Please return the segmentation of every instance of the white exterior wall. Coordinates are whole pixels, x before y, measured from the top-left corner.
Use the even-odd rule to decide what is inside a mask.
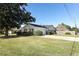
[[[35,32],[36,31],[39,30],[43,32],[43,35],[47,34],[46,33],[46,29],[45,28],[35,27],[33,28]]]
[[[32,27],[34,31],[38,31],[39,30],[43,32],[43,35],[47,34],[46,33],[46,28],[40,27],[30,26]]]
[[[46,28],[40,27],[38,26],[28,25],[20,28],[21,32],[24,32],[25,27],[27,29],[33,29],[33,31],[38,31],[38,30],[43,32],[43,35],[47,34],[46,33]]]

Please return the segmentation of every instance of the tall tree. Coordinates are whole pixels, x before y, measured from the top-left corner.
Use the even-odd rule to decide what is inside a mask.
[[[75,27],[71,27],[73,28],[70,30],[77,32],[79,32],[79,29]]]
[[[63,23],[60,23],[68,29],[71,30],[71,26],[67,25]]]
[[[34,22],[35,20],[35,18],[31,16],[31,13],[26,10],[25,7],[28,5],[24,3],[16,3],[18,4],[14,3],[16,4],[12,3],[10,3],[4,4],[6,3],[2,4],[4,3],[0,4],[0,29],[4,29],[5,31],[5,36],[8,37],[8,30],[14,27],[19,27],[21,23]]]

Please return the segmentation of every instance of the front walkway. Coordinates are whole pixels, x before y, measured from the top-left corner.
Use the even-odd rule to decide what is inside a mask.
[[[46,38],[55,39],[65,40],[70,41],[74,41],[79,42],[79,37],[70,37],[64,36],[52,35],[44,35],[46,36],[42,36],[42,38]]]

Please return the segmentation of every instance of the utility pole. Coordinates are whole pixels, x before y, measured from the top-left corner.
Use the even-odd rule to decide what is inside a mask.
[[[70,18],[74,20],[75,30],[75,35],[77,35],[77,28],[75,16],[74,19],[71,14],[70,14],[68,9],[65,3],[64,6],[64,7],[66,11],[70,17]],[[71,48],[70,56],[72,56],[74,51],[75,42],[74,40]]]
[[[77,28],[76,19],[74,18],[75,30],[75,35],[77,35]]]

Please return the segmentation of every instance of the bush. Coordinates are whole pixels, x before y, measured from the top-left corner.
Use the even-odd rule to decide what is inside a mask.
[[[40,36],[43,35],[43,32],[39,30],[38,30],[34,32],[34,35]]]
[[[52,35],[56,33],[54,32],[48,32],[48,35]]]
[[[47,31],[46,34],[49,35],[53,35],[57,33],[54,31]]]
[[[34,34],[31,32],[22,32],[18,31],[17,34],[19,36],[30,36]]]
[[[68,32],[64,33],[67,35],[71,35],[72,34]]]
[[[4,34],[4,32],[2,31],[0,31],[0,35]]]

